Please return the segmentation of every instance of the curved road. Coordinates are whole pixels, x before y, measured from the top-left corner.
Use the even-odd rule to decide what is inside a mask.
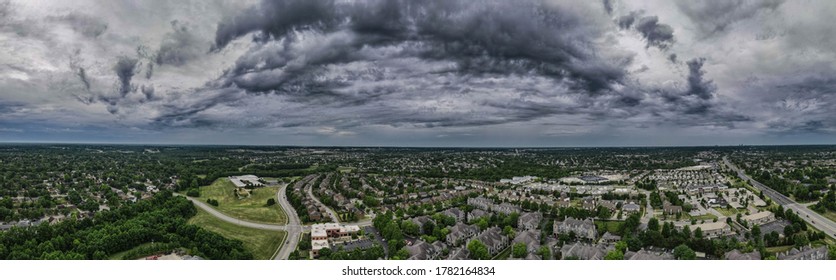
[[[199,199],[179,194],[174,195],[183,196],[197,206],[213,216],[224,221],[241,226],[246,227],[265,230],[280,231],[287,231],[286,244],[282,244],[275,259],[288,259],[289,256],[296,248],[300,239],[301,233],[310,231],[310,226],[302,226],[295,209],[290,204],[286,196],[286,188],[290,185],[286,184],[280,188],[277,194],[278,202],[286,214],[288,223],[284,225],[265,224],[247,221],[231,217],[218,211]],[[356,225],[362,227],[371,225],[373,221],[368,220],[364,221],[351,223],[346,223],[346,225]]]
[[[307,193],[309,197],[321,207],[325,209],[329,216],[331,216],[333,222],[339,223],[339,217],[334,210],[327,206],[318,199],[313,195],[312,190],[313,185],[310,183],[307,187]]]
[[[277,194],[279,204],[286,214],[287,218],[286,230],[287,232],[286,242],[281,247],[275,259],[288,259],[290,254],[296,249],[303,229],[295,209],[291,206],[286,196],[286,189],[290,184],[286,184],[280,188]]]
[[[724,157],[724,163],[730,168],[737,173],[738,177],[745,181],[749,181],[756,188],[763,191],[765,195],[769,197],[774,201],[786,209],[792,209],[794,213],[798,214],[802,219],[809,223],[814,227],[824,232],[831,237],[836,237],[836,222],[828,219],[811,209],[790,199],[782,194],[755,180],[746,175],[744,171],[740,169]]]

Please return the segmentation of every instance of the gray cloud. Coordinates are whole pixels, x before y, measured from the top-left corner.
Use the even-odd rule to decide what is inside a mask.
[[[165,36],[156,54],[156,63],[161,65],[166,64],[180,66],[208,51],[208,44],[204,45],[202,40],[195,34],[191,32],[188,26],[175,20],[171,24],[173,31]],[[150,76],[153,70],[149,67],[148,75]]]
[[[304,65],[287,66],[293,54],[283,53],[262,57],[267,65],[255,67],[259,59],[240,60],[231,73],[231,79],[237,86],[256,91],[275,89],[282,91],[281,86],[297,77],[294,73],[309,73],[312,67],[367,59],[361,51],[365,47],[402,45],[402,56],[419,57],[423,59],[455,61],[458,65],[455,71],[472,74],[492,73],[507,74],[535,73],[565,80],[575,88],[595,92],[607,89],[626,75],[620,65],[606,62],[595,56],[594,47],[590,40],[598,36],[595,29],[588,27],[586,19],[568,11],[536,1],[493,1],[486,5],[470,5],[469,1],[361,1],[337,4],[330,1],[263,1],[261,5],[219,25],[216,38],[216,46],[221,47],[234,38],[255,31],[262,32],[257,38],[283,38],[286,44],[292,43],[298,35],[290,34],[291,30],[315,30],[319,32],[349,32],[346,36],[333,40],[329,49],[314,53],[309,53]],[[272,72],[259,76],[252,71]],[[281,74],[275,73],[274,69],[282,69]]]
[[[71,13],[66,15],[52,18],[56,21],[66,23],[75,31],[85,36],[94,38],[98,37],[107,31],[108,25],[100,19],[87,14],[75,13]]]
[[[711,80],[705,80],[704,77],[705,72],[702,68],[706,58],[696,58],[687,62],[688,70],[689,70],[687,79],[688,87],[687,95],[694,95],[704,100],[711,99],[714,95],[715,90],[716,92],[716,87]]]
[[[613,13],[613,2],[616,0],[602,0],[602,3],[604,8],[608,15]]]
[[[693,21],[703,35],[708,36],[725,31],[730,26],[739,21],[753,17],[762,11],[773,11],[783,4],[785,0],[742,0],[720,1],[690,0],[675,1],[680,10]]]
[[[672,27],[666,24],[659,23],[657,16],[648,16],[638,19],[635,25],[636,30],[640,32],[647,41],[647,47],[655,46],[661,49],[667,49],[674,41],[674,31]]]
[[[623,29],[630,29],[639,17],[641,16],[641,12],[635,11],[633,11],[626,15],[621,16],[616,19],[616,22],[619,27]]]
[[[113,68],[119,80],[119,84],[118,91],[123,97],[127,94],[136,90],[136,87],[131,84],[131,80],[136,73],[137,67],[139,63],[138,59],[125,56],[121,56]]]

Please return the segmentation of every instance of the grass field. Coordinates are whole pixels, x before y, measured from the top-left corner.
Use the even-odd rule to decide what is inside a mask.
[[[735,217],[738,212],[738,210],[733,208],[729,209],[725,208],[718,207],[714,208],[714,209],[721,213],[725,216],[730,217]]]
[[[622,221],[595,221],[596,226],[599,228],[603,227],[607,231],[614,234],[618,234],[619,228],[624,222]]]
[[[765,250],[771,253],[776,253],[789,251],[793,246],[791,245],[787,245],[789,246],[768,247]]]
[[[691,216],[691,218],[698,220],[712,220],[718,218],[717,216],[709,213],[706,214],[697,216]]]
[[[285,237],[286,233],[281,231],[272,231],[248,228],[225,222],[217,218],[198,208],[198,213],[187,222],[196,225],[230,239],[240,240],[244,243],[244,247],[252,253],[255,259],[271,259],[273,255],[282,244]]]
[[[217,200],[220,205],[214,208],[227,215],[244,220],[263,223],[276,224],[285,224],[287,219],[285,214],[278,203],[269,207],[265,206],[268,199],[275,198],[279,187],[266,187],[254,189],[250,197],[241,199],[235,197],[232,192],[237,188],[226,178],[220,178],[211,184],[200,188],[200,199],[205,202],[209,198]]]

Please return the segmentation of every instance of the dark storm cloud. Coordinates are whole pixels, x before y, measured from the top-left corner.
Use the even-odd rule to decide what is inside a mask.
[[[173,31],[165,36],[156,54],[156,63],[161,65],[166,64],[180,66],[208,51],[208,45],[204,46],[202,41],[197,35],[190,31],[188,26],[178,21],[172,21],[171,24]],[[147,71],[149,78],[153,70],[150,67]]]
[[[333,14],[335,3],[330,0],[289,0],[287,1],[262,1],[260,5],[255,6],[242,13],[220,23],[217,28],[214,49],[220,49],[226,46],[231,40],[254,31],[261,31],[275,38],[283,37],[294,28],[307,28],[324,27],[333,24],[336,19]]]
[[[629,29],[634,28],[647,42],[647,47],[654,46],[664,50],[668,48],[675,41],[673,28],[669,25],[659,22],[658,16],[644,16],[645,12],[641,10],[639,11],[633,11],[625,15],[620,16],[615,19],[615,23],[622,29]]]
[[[711,99],[714,95],[716,88],[713,81],[704,79],[705,72],[702,68],[706,58],[696,58],[686,62],[689,70],[687,79],[688,87],[687,95],[695,95],[704,100]]]
[[[639,19],[635,24],[635,29],[640,32],[647,41],[648,47],[655,46],[661,49],[667,49],[674,41],[674,31],[672,27],[666,24],[659,23],[658,16],[647,16]]]
[[[113,69],[115,72],[119,80],[119,84],[118,91],[123,97],[127,94],[137,89],[131,84],[131,80],[136,73],[137,66],[139,62],[139,60],[135,58],[132,58],[125,56],[120,57]]]
[[[408,44],[401,55],[431,60],[457,62],[457,71],[466,74],[538,74],[566,80],[573,88],[593,93],[608,89],[623,78],[625,71],[618,65],[601,61],[594,54],[594,45],[589,41],[598,35],[583,16],[537,1],[490,1],[484,5],[474,5],[469,1],[359,1],[339,4],[332,1],[264,1],[259,6],[220,24],[216,34],[216,47],[221,48],[231,40],[254,31],[260,32],[259,39],[283,39],[286,44],[292,43],[295,35],[292,31],[311,30],[327,33],[342,31],[352,32],[350,38],[335,42],[327,49],[308,57],[304,65],[286,66],[292,55],[287,53],[259,54],[263,59],[240,60],[229,77],[237,86],[256,92],[271,90],[283,91],[283,84],[293,84],[299,73],[310,73],[320,66],[366,59],[358,52],[365,47],[393,46],[401,44]],[[282,73],[265,73],[259,77],[251,73],[257,71],[264,72],[280,68]]]
[[[703,35],[708,36],[727,30],[729,26],[742,20],[753,17],[762,11],[771,11],[776,9],[785,2],[782,0],[737,0],[721,1],[699,0],[683,0],[675,2],[680,10],[693,21]]]

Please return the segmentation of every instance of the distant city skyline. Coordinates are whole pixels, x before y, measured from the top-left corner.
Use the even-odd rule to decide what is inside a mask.
[[[0,142],[65,143],[264,145],[277,146],[452,147],[568,147],[785,145],[836,144],[836,29],[831,20],[836,11],[835,1],[616,1],[496,0],[332,1],[322,0],[172,1],[34,1],[0,0]]]

